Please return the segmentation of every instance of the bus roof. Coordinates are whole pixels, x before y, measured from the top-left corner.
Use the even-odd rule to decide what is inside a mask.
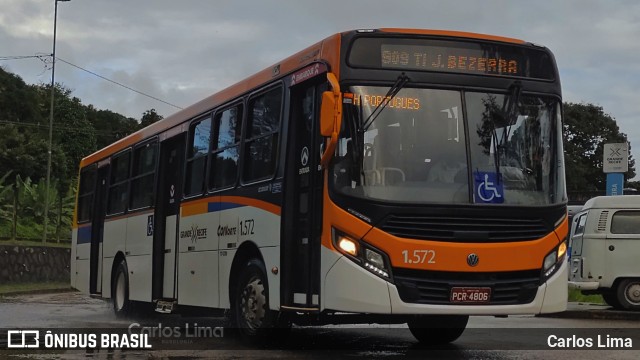
[[[595,197],[587,201],[581,210],[596,209],[596,208],[603,209],[629,209],[633,208],[635,209],[640,208],[640,196],[628,195],[624,195],[620,196],[601,196]]]
[[[427,35],[484,40],[521,44],[525,44],[524,40],[476,33],[441,30],[390,28],[382,28],[375,30],[353,30],[332,35],[309,47],[285,59],[196,103],[134,133],[82,159],[80,165],[82,167],[102,160],[143,140],[160,134],[165,131],[180,125],[189,120],[206,113],[210,110],[275,79],[288,74],[308,64],[322,60],[333,66],[330,70],[339,78],[339,65],[340,61],[339,54],[341,35],[355,32],[373,32]]]

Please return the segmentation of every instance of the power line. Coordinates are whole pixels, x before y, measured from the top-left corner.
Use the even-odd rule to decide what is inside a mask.
[[[17,60],[27,59],[36,58],[42,58],[43,55],[30,55],[26,56],[0,56],[0,61]],[[49,56],[51,55],[47,55],[45,56]]]
[[[86,72],[90,74],[117,85],[139,94],[150,98],[163,103],[182,110],[183,108],[181,107],[147,94],[115,81],[110,79],[91,71],[69,62],[59,57],[56,58],[56,59],[71,66]]]
[[[134,92],[178,109],[182,110],[183,108],[153,96],[132,88],[116,81],[110,79],[106,77],[84,68],[69,62],[57,56],[56,59],[66,64],[88,73],[92,75]],[[51,57],[51,54],[44,54],[40,55],[14,56],[0,56],[0,61],[17,60],[29,59],[34,58],[38,58],[46,63],[45,57]]]

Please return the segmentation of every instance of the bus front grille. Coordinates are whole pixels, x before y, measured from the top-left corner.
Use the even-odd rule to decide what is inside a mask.
[[[460,216],[392,214],[385,218],[379,226],[380,229],[388,233],[401,238],[456,242],[495,242],[526,241],[539,239],[553,231],[547,227],[543,219],[539,218],[527,219],[515,218],[472,217]]]
[[[406,303],[451,305],[450,299],[451,289],[455,287],[491,287],[491,300],[483,305],[514,305],[531,303],[534,299],[541,281],[540,270],[533,270],[509,272],[474,273],[428,271],[393,268],[394,281],[399,293],[400,298]]]

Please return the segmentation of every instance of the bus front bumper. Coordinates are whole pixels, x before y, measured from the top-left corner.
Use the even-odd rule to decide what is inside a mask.
[[[396,314],[400,315],[417,314],[487,315],[519,315],[560,312],[565,311],[567,306],[568,290],[567,284],[568,272],[567,263],[563,262],[559,270],[546,282],[538,287],[534,300],[529,303],[512,305],[458,305],[448,304],[444,305],[409,303],[403,301],[400,297],[397,287],[393,284],[384,280],[364,269],[345,257],[341,257],[329,271],[325,279],[323,297],[323,309],[344,312],[379,314]]]

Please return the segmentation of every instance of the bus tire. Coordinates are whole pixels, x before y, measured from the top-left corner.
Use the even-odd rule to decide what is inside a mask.
[[[115,269],[112,284],[112,301],[114,312],[117,317],[125,317],[131,314],[132,304],[129,298],[129,289],[128,268],[125,260],[122,260]]]
[[[415,338],[423,345],[440,345],[452,342],[459,338],[465,330],[469,317],[465,315],[424,315],[418,316],[408,321],[409,329]]]
[[[262,342],[269,335],[274,335],[268,331],[276,325],[277,312],[270,310],[269,305],[269,291],[265,267],[261,260],[255,259],[250,259],[240,271],[237,279],[232,307],[232,323],[239,333],[240,337],[244,340],[251,342]]]
[[[634,310],[636,311],[640,310],[640,279],[636,278],[632,278],[628,279],[625,279],[620,282],[617,287],[617,299],[623,309],[628,310]]]

